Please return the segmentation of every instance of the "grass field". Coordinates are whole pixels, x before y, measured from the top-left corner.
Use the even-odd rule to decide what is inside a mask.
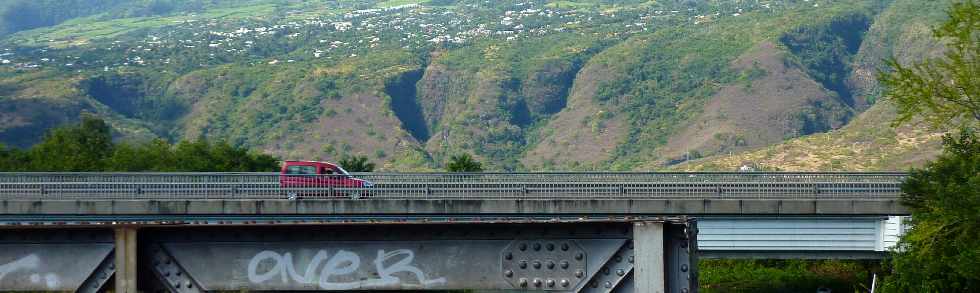
[[[421,4],[429,1],[425,0],[389,0],[387,1],[381,2],[376,5],[377,7],[381,8],[385,8],[398,6],[412,4]]]
[[[142,29],[157,28],[189,21],[197,21],[213,19],[231,20],[271,15],[277,7],[273,4],[264,4],[229,8],[213,9],[197,14],[168,16],[125,18],[104,20],[99,15],[75,19],[53,27],[43,28],[21,32],[8,38],[19,45],[28,46],[46,46],[56,48],[75,46],[85,44],[93,40],[116,37],[123,34]]]
[[[656,5],[657,1],[653,0],[647,1],[640,0],[628,1],[624,1],[621,3],[611,4],[596,0],[561,0],[559,1],[554,1],[547,4],[546,6],[554,8],[585,10],[583,11],[594,10],[597,6],[600,11],[613,11],[627,7],[631,7]]]

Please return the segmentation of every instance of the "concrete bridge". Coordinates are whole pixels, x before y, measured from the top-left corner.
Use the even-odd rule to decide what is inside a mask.
[[[785,257],[851,258],[878,257],[901,228],[894,216],[908,214],[898,201],[903,174],[891,173],[522,173],[440,174],[354,174],[373,183],[370,187],[350,188],[328,183],[339,177],[305,176],[306,185],[282,187],[279,174],[231,173],[21,173],[0,175],[0,281],[0,290],[97,291],[113,286],[120,293],[138,289],[177,292],[226,291],[485,289],[578,292],[697,292],[697,257]]]

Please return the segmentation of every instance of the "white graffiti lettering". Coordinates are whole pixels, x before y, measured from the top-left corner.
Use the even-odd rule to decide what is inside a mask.
[[[361,265],[361,258],[358,254],[344,250],[339,250],[330,257],[325,250],[319,250],[310,260],[302,274],[295,266],[293,256],[289,251],[281,254],[273,251],[263,251],[253,256],[248,265],[248,280],[255,284],[267,282],[274,279],[278,276],[285,285],[294,282],[302,284],[314,284],[323,290],[348,290],[362,288],[402,286],[403,280],[393,274],[400,273],[407,273],[415,277],[415,281],[418,286],[429,286],[447,283],[445,278],[428,279],[423,271],[413,265],[414,252],[406,249],[400,249],[389,252],[382,249],[378,251],[374,263],[378,278],[362,280],[351,282],[334,282],[329,279],[333,277],[348,275],[357,271]],[[261,263],[267,263],[266,269],[260,270]]]
[[[248,268],[248,275],[250,282],[257,283],[262,283],[272,279],[279,273],[283,278],[283,282],[287,282],[286,275],[287,274],[281,274],[282,267],[283,257],[277,253],[270,251],[262,251],[253,257],[249,263]],[[265,273],[259,274],[257,272],[259,264],[263,261],[270,259],[274,261],[275,265]]]
[[[7,264],[0,265],[0,281],[2,281],[8,274],[19,271],[30,271],[37,270],[40,266],[40,258],[34,254],[30,254]],[[57,275],[49,273],[44,275],[42,280],[42,275],[38,273],[34,273],[29,276],[29,281],[32,283],[43,283],[48,288],[54,288],[60,285],[60,280]]]
[[[319,280],[319,285],[321,289],[328,290],[351,290],[359,287],[359,283],[339,283],[329,282],[329,277],[334,276],[341,276],[355,272],[360,267],[360,257],[356,254],[344,250],[340,250],[332,257],[328,261],[326,265],[321,272]]]
[[[385,285],[398,284],[401,280],[391,274],[399,272],[407,272],[415,275],[415,276],[422,286],[440,284],[446,282],[445,278],[439,278],[430,280],[426,278],[424,273],[419,269],[411,265],[414,258],[414,252],[406,249],[400,249],[387,253],[383,250],[379,250],[377,258],[375,260],[375,264],[378,274]],[[406,256],[389,267],[384,266],[385,261],[398,255],[404,255]]]
[[[23,270],[27,271],[30,270],[34,270],[38,268],[40,264],[40,258],[34,254],[30,254],[19,259],[9,263],[0,266],[0,281],[8,274],[17,271]]]

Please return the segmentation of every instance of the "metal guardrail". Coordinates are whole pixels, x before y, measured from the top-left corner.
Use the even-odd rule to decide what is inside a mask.
[[[901,173],[752,173],[356,173],[351,176],[293,176],[286,178],[277,173],[0,173],[0,199],[59,200],[100,199],[407,199],[626,199],[661,198],[715,199],[736,198],[810,199],[865,198],[874,199],[893,199],[901,196],[900,186],[907,174]],[[371,187],[354,187],[349,178],[363,179],[373,183]]]

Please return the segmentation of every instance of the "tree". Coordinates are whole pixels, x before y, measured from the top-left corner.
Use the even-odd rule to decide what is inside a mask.
[[[135,172],[153,171],[160,172],[268,172],[277,171],[279,166],[278,159],[269,155],[253,152],[246,148],[233,146],[223,141],[209,142],[204,140],[194,141],[182,141],[174,146],[161,138],[145,142],[124,142],[116,144],[112,140],[110,128],[104,121],[96,117],[84,115],[80,124],[57,127],[47,133],[42,141],[27,151],[9,150],[0,145],[0,171],[36,171],[59,172],[112,171]]]
[[[460,155],[455,155],[450,158],[450,161],[447,165],[447,170],[450,172],[482,172],[483,170],[482,164],[474,159],[471,155],[465,153]]]
[[[942,129],[954,129],[958,126],[980,125],[980,58],[980,7],[971,0],[964,3],[955,3],[949,11],[949,20],[933,31],[936,38],[946,40],[947,49],[943,57],[930,59],[909,66],[903,65],[893,58],[885,61],[891,72],[881,72],[878,77],[885,88],[885,96],[897,105],[899,116],[896,120],[896,124],[906,123],[918,115],[934,127]]]
[[[252,153],[246,148],[235,147],[223,141],[213,143],[203,140],[197,141],[182,141],[173,148],[174,165],[173,170],[178,171],[201,172],[217,172],[276,171],[278,164],[276,158],[268,155]]]
[[[20,171],[25,169],[28,162],[27,154],[19,150],[15,149],[9,149],[1,143],[0,145],[0,172]]]
[[[110,128],[104,121],[96,117],[83,114],[81,123],[77,125],[62,126],[49,131],[41,142],[33,147],[29,152],[30,162],[30,169],[36,171],[69,171],[73,172],[102,170],[105,166],[103,160],[113,152],[113,145]]]
[[[172,145],[161,139],[156,139],[149,142],[141,143],[125,143],[117,144],[112,155],[108,160],[107,166],[107,171],[133,172],[150,171],[166,172],[167,171],[178,171]]]
[[[980,216],[980,139],[974,131],[960,131],[959,139],[948,134],[944,139],[944,153],[935,161],[922,170],[914,170],[903,185],[903,204],[912,210],[911,229],[901,240],[898,251],[894,255],[892,262],[894,274],[883,283],[884,292],[974,292],[980,290]]]
[[[263,171],[267,172],[276,171],[278,166],[277,158],[267,155],[254,153],[245,148],[235,147],[223,142],[211,143],[203,140],[195,141],[182,141],[176,145],[172,145],[162,140],[158,139],[143,143],[123,143],[116,146],[113,155],[107,159],[107,171],[115,171],[139,172],[144,171],[171,172],[179,171],[186,172],[248,172]]]
[[[891,262],[894,274],[883,282],[883,292],[972,292],[980,290],[980,185],[980,140],[973,126],[980,124],[980,59],[980,7],[971,0],[953,5],[949,12],[949,20],[933,31],[936,37],[949,40],[943,58],[929,60],[906,67],[893,59],[886,62],[894,72],[881,74],[881,82],[886,88],[886,97],[897,105],[899,113],[896,124],[904,123],[919,115],[934,127],[942,129],[960,129],[958,135],[948,134],[944,137],[944,153],[923,170],[914,170],[903,184],[903,203],[912,213],[911,221],[912,229],[902,238]]]
[[[339,162],[342,168],[350,172],[373,172],[376,166],[374,163],[368,162],[368,158],[364,156],[344,156]]]

